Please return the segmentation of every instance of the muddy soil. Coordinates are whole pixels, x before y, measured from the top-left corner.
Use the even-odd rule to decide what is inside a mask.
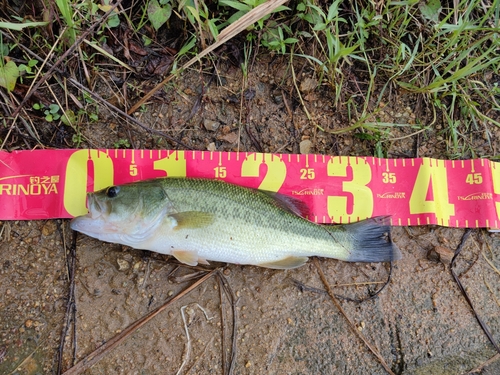
[[[247,266],[213,264],[209,269],[218,267],[234,296],[235,321],[229,300],[219,278],[212,277],[137,330],[85,374],[219,374],[228,369],[233,341],[236,352],[233,374],[383,374],[387,373],[356,335],[325,293],[315,266],[310,262],[297,270],[280,271]],[[375,155],[376,140],[350,133],[334,135],[327,132],[349,126],[346,107],[333,107],[331,88],[321,85],[315,88],[303,83],[317,78],[307,66],[297,67],[304,100],[314,122],[309,120],[299,102],[285,62],[270,58],[258,60],[245,81],[239,69],[227,63],[219,76],[208,86],[210,76],[194,70],[188,71],[136,116],[151,128],[165,132],[191,149],[229,151],[300,152],[300,142],[311,140],[310,152],[331,155]],[[496,354],[451,275],[446,259],[436,255],[435,248],[455,251],[465,230],[431,226],[393,229],[393,237],[405,257],[393,265],[391,282],[376,298],[362,303],[339,300],[349,317],[377,350],[396,374],[463,374],[479,367],[482,374],[500,374],[500,359],[481,366]],[[69,283],[66,246],[71,242],[71,233],[66,220],[31,222],[2,222],[0,249],[0,374],[55,374],[67,306]],[[189,275],[199,271],[178,264],[170,258],[102,242],[80,235],[77,241],[75,283],[76,316],[66,334],[62,366],[66,370],[140,318],[172,298],[194,282]],[[456,269],[476,309],[496,340],[500,342],[500,235],[474,229],[457,262]],[[133,127],[102,107],[99,112],[100,121],[83,125],[84,147],[111,147],[124,138],[135,148],[184,148]],[[389,270],[388,264],[352,264],[320,258],[320,264],[334,290],[339,295],[358,299],[368,296],[387,278]],[[448,157],[447,138],[437,120],[434,130],[412,135],[420,129],[407,126],[388,128],[383,145],[387,157]],[[369,107],[379,121],[403,124],[431,123],[433,117],[419,110],[414,96],[395,92],[380,103]],[[492,128],[487,130],[491,143],[486,143],[484,129],[472,131],[467,140],[480,157],[498,152],[490,147],[500,140],[500,130]],[[98,92],[111,101],[119,90],[103,83]],[[40,131],[52,132],[48,124],[40,124]]]

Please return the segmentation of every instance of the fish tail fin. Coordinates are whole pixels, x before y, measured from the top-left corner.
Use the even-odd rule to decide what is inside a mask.
[[[393,242],[391,236],[391,230],[389,217],[384,216],[370,219],[350,224],[344,226],[346,232],[350,235],[352,243],[352,247],[346,261],[357,262],[384,262],[398,260],[402,258],[402,254],[398,248]]]

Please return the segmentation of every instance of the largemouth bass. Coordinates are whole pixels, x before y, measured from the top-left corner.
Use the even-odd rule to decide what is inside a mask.
[[[206,264],[209,260],[213,261],[253,265],[278,269],[296,268],[305,264],[310,256],[319,256],[354,262],[381,262],[401,259],[401,254],[390,238],[390,228],[383,219],[371,219],[347,225],[318,225],[300,217],[305,211],[304,204],[292,198],[278,194],[246,188],[216,180],[173,178],[160,178],[117,186],[112,186],[88,195],[89,214],[72,219],[71,228],[99,240],[126,245],[134,248],[172,255],[181,262],[189,265]]]

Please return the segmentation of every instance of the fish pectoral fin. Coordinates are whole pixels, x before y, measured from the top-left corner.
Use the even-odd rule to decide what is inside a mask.
[[[171,255],[175,257],[179,262],[192,266],[196,266],[198,263],[200,259],[197,253],[192,251],[182,250],[174,250],[176,251],[172,251]]]
[[[207,226],[213,223],[214,219],[214,214],[210,213],[198,211],[187,211],[168,215],[176,220],[177,224],[174,229],[202,228]]]
[[[308,261],[308,257],[302,257],[291,256],[275,261],[258,264],[259,266],[268,268],[277,269],[290,269],[297,268],[303,265]]]

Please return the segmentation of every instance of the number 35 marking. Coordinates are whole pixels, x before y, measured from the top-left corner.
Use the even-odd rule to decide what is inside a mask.
[[[393,172],[383,172],[382,175],[382,182],[386,184],[390,183],[391,184],[397,183],[396,182],[396,174]]]

